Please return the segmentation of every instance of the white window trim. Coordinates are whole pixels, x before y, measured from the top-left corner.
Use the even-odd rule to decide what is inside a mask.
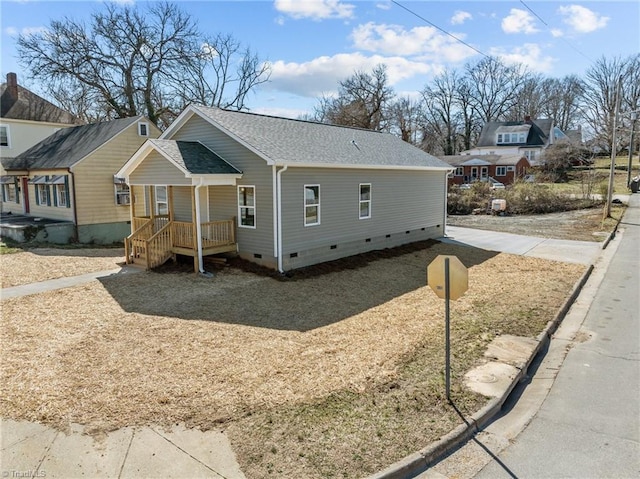
[[[238,216],[238,227],[243,228],[252,229],[256,229],[257,225],[257,220],[256,201],[257,203],[256,194],[256,189],[255,185],[238,185],[237,190],[237,204],[238,208],[237,212]],[[240,204],[240,192],[241,188],[249,188],[253,189],[253,204],[252,206]],[[242,215],[241,213],[242,209],[253,209],[253,219],[254,217],[253,225],[242,225]]]
[[[146,137],[150,136],[149,135],[149,123],[145,122],[139,122],[138,125],[138,132],[139,136]],[[146,130],[146,134],[143,134],[142,131],[142,127],[144,126]]]
[[[0,128],[5,128],[6,130],[7,141],[7,145],[0,145],[0,147],[4,148],[11,149],[11,141],[10,126],[8,125],[0,124]]]
[[[155,185],[154,188],[154,199],[155,205],[154,203],[155,213],[158,215],[163,214],[159,212],[159,205],[162,204],[166,204],[167,214],[169,213],[169,207],[168,186],[166,185]],[[159,201],[158,198],[158,193],[157,195],[158,188],[163,188],[163,186],[166,190],[166,201]]]
[[[454,176],[459,177],[465,176],[464,175],[464,167],[456,167],[454,174]]]
[[[67,202],[67,198],[66,189],[64,184],[57,184],[53,186],[53,193],[56,197],[56,201],[55,203],[56,207],[64,207],[64,208],[68,207]]]
[[[115,202],[116,206],[129,206],[131,203],[131,188],[126,184],[114,184],[114,192]],[[128,198],[126,202],[122,201],[119,201],[120,198],[124,198]],[[118,187],[126,188],[126,190],[119,191]]]
[[[372,216],[372,187],[371,183],[359,183],[359,189],[358,193],[359,197],[358,209],[359,219],[370,219]],[[369,200],[363,200],[362,198],[362,186],[369,186]],[[368,203],[368,216],[362,216],[361,211],[361,207],[363,203]]]
[[[16,187],[15,183],[7,183],[9,184],[4,184],[2,185],[3,191],[3,201],[13,203],[17,203],[18,195],[18,190]],[[14,199],[10,199],[10,191],[13,191],[14,195]]]
[[[489,170],[487,166],[482,166],[480,172],[481,178],[484,179],[488,178],[489,176]]]
[[[39,206],[51,206],[48,204],[50,201],[50,189],[48,184],[38,184],[34,185],[38,190],[37,200],[39,200],[35,203]],[[46,192],[46,197],[43,202],[43,192]]]
[[[497,166],[496,169],[496,176],[506,176],[507,168],[506,166]]]
[[[479,178],[478,173],[478,167],[474,166],[472,167],[471,168],[470,176],[472,179],[477,178],[475,179]]]
[[[316,226],[321,224],[321,191],[320,184],[305,184],[303,188],[303,210],[304,226]],[[307,204],[306,199],[306,188],[318,187],[318,202],[313,204]],[[307,223],[307,217],[306,212],[308,207],[317,207],[317,221],[313,223]]]

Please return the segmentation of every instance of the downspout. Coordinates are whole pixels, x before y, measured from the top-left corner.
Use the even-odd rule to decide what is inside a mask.
[[[284,167],[277,172],[277,227],[278,234],[277,243],[277,251],[278,271],[283,274],[283,267],[282,252],[283,248],[282,243],[282,181],[282,175],[287,169],[289,165],[284,165]]]
[[[446,238],[446,231],[448,212],[448,177],[449,173],[456,171],[452,169],[452,170],[445,172],[445,176],[444,201],[444,208],[443,227],[442,236]]]
[[[278,257],[278,216],[277,207],[278,203],[277,196],[277,168],[274,163],[272,166],[272,205],[273,219],[272,223],[273,231],[273,257],[276,258]]]
[[[74,222],[75,238],[79,243],[79,233],[77,221],[77,205],[76,188],[75,177],[74,173],[69,166],[68,171],[71,178],[73,194],[73,216]]]
[[[199,184],[195,186],[194,194],[195,198],[195,212],[196,218],[193,219],[196,223],[196,233],[197,237],[196,239],[197,245],[198,263],[198,267],[200,274],[204,273],[203,261],[202,246],[202,235],[200,219],[200,208],[199,189],[203,186],[203,178],[199,178]]]

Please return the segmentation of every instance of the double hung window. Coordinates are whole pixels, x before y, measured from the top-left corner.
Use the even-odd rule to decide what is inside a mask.
[[[320,225],[320,185],[304,185],[304,225],[307,226]]]
[[[255,186],[238,186],[238,207],[239,227],[256,228],[256,209]]]
[[[371,218],[371,184],[359,184],[359,219],[366,219]]]

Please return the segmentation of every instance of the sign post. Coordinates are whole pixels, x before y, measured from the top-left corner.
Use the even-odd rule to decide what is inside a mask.
[[[427,283],[432,289],[438,297],[445,299],[445,387],[447,400],[450,400],[450,300],[456,300],[465,293],[468,288],[468,270],[456,256],[442,255],[438,255],[429,265],[427,269]]]

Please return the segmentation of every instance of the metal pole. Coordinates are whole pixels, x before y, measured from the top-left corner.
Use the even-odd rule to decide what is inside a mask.
[[[445,268],[445,379],[446,397],[450,402],[450,306],[449,308],[450,296],[449,258],[445,258],[444,264]]]
[[[620,94],[621,76],[617,80],[615,96],[615,103],[613,119],[612,132],[611,162],[606,205],[606,212],[605,217],[610,217],[614,183],[615,167],[615,163],[617,148],[617,121],[619,109],[619,98]]]
[[[627,180],[626,184],[628,188],[630,188],[631,180],[632,164],[634,145],[634,137],[635,125],[637,117],[637,112],[633,111],[635,112],[631,112],[631,117],[632,123],[630,137],[629,150],[628,161],[627,176]]]

